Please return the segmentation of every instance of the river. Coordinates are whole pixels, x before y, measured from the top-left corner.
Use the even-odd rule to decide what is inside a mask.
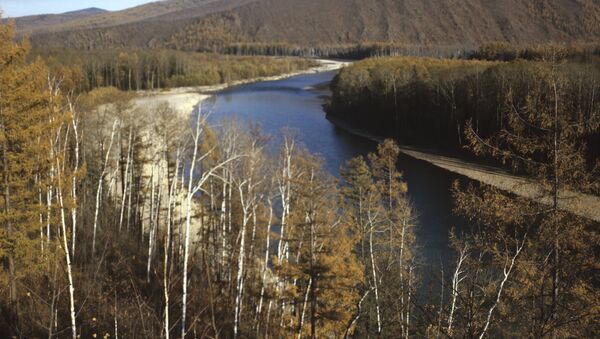
[[[281,80],[241,85],[218,92],[210,102],[202,107],[212,110],[210,124],[217,124],[226,119],[234,119],[243,123],[258,123],[263,131],[274,139],[274,144],[278,144],[283,130],[287,128],[294,130],[308,150],[323,157],[327,170],[339,177],[339,167],[353,157],[375,151],[376,144],[370,140],[349,133],[335,126],[326,119],[322,106],[325,98],[331,94],[327,85],[332,79],[336,72],[301,75]],[[408,194],[417,216],[416,236],[422,263],[430,269],[439,270],[441,264],[447,267],[452,257],[448,242],[448,232],[452,226],[459,228],[465,224],[465,220],[452,214],[451,183],[460,176],[403,154],[398,165],[408,185]]]

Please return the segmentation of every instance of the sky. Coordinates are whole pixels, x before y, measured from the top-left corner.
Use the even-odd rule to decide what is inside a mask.
[[[2,17],[15,17],[29,15],[53,13],[60,13],[87,8],[94,7],[101,8],[107,10],[118,10],[131,7],[145,3],[152,2],[152,0],[0,0],[0,9],[3,13]]]

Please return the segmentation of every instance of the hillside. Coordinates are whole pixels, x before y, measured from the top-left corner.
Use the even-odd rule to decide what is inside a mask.
[[[169,0],[149,4],[122,11],[105,13],[58,24],[46,25],[42,32],[40,24],[33,30],[33,40],[35,44],[87,48],[135,46],[140,47],[171,47],[190,50],[205,49],[233,42],[283,42],[303,44],[336,44],[375,41],[429,45],[449,45],[463,47],[473,47],[483,42],[502,41],[517,43],[548,42],[587,42],[600,40],[600,0],[467,0],[462,1],[418,0]]]
[[[62,26],[70,22],[81,20],[91,20],[91,18],[105,13],[109,13],[108,11],[98,8],[89,8],[85,9],[58,14],[47,14],[19,17],[14,20],[18,29],[23,32],[27,32],[41,30],[50,27]],[[3,19],[4,22],[9,19]]]

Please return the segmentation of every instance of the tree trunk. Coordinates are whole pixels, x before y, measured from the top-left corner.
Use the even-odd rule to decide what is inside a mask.
[[[380,310],[379,298],[377,277],[376,268],[374,257],[373,242],[373,238],[374,226],[370,215],[369,217],[370,230],[369,237],[369,247],[371,266],[372,275],[373,279],[375,299],[376,304],[377,326],[377,331],[378,335],[382,333],[382,328]]]
[[[98,185],[96,193],[96,200],[93,225],[92,250],[92,255],[96,254],[95,253],[96,244],[97,224],[98,216],[102,197],[103,183],[104,177],[106,174],[110,152],[112,148],[117,123],[116,119],[113,124],[109,145],[105,157],[102,170],[98,181]]]
[[[250,187],[251,183],[249,182],[245,182],[239,185],[240,204],[241,203],[243,215],[242,220],[242,227],[240,233],[240,244],[238,261],[237,284],[237,289],[234,322],[234,338],[237,338],[239,329],[242,304],[244,277],[245,247],[246,230],[249,219],[249,196],[244,197],[243,185]],[[247,194],[251,195],[250,188],[248,188]]]
[[[6,220],[6,226],[7,238],[12,240],[13,234],[13,227],[11,219],[9,216],[11,212],[11,191],[9,186],[10,180],[8,172],[8,167],[7,146],[4,142],[2,145],[2,157],[4,173],[3,177],[4,191],[3,189],[4,207],[4,211],[7,217]],[[19,326],[19,320],[17,300],[17,291],[15,270],[14,257],[13,252],[9,250],[8,257],[9,279],[9,299],[11,311],[11,321],[14,321],[14,325],[18,330]]]
[[[174,195],[179,193],[175,191],[177,186],[180,155],[179,147],[177,150],[175,170],[171,184],[168,198],[165,239],[164,248],[163,278],[163,289],[165,301],[164,312],[164,321],[165,339],[169,339],[170,335],[169,304],[169,283],[170,285],[169,276],[169,254],[171,243],[171,235],[173,204]]]
[[[184,248],[183,279],[182,286],[183,290],[182,299],[182,315],[181,334],[181,338],[184,339],[186,334],[187,289],[188,283],[188,272],[189,250],[191,220],[193,191],[192,190],[193,187],[194,173],[197,157],[199,142],[201,121],[201,117],[197,117],[196,128],[193,147],[194,147],[193,155],[188,178],[188,185],[186,201],[186,216],[184,240]]]
[[[77,339],[77,334],[76,319],[74,299],[74,288],[72,270],[71,260],[68,241],[67,232],[66,219],[64,209],[63,197],[61,184],[62,178],[61,174],[60,165],[57,158],[58,178],[58,184],[57,195],[59,202],[60,206],[61,222],[62,227],[63,247],[67,269],[67,275],[69,283],[68,289],[69,293],[69,305],[71,324],[71,330],[73,339]]]
[[[127,155],[124,175],[122,177],[123,189],[120,212],[119,226],[118,230],[121,231],[123,222],[124,215],[125,205],[127,194],[131,194],[128,189],[129,185],[128,184],[129,175],[130,159],[132,144],[132,126],[129,130],[128,146],[128,150]]]
[[[73,116],[72,123],[74,134],[75,159],[74,166],[74,172],[72,177],[71,188],[71,196],[73,200],[73,207],[71,208],[72,224],[72,247],[73,259],[75,259],[77,222],[77,176],[79,168],[79,135],[77,127],[77,120],[76,116]],[[74,109],[72,105],[69,101],[70,109],[73,113]]]
[[[265,289],[266,280],[266,276],[268,268],[270,248],[270,239],[271,229],[273,214],[273,207],[272,202],[270,198],[268,198],[269,214],[266,230],[265,258],[264,263],[262,278],[262,283],[259,301],[257,308],[257,317],[259,317],[262,310],[262,307]],[[257,326],[258,329],[258,323]]]

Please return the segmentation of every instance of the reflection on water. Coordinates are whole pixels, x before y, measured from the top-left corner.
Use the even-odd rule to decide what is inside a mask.
[[[217,124],[224,119],[234,119],[247,123],[258,123],[264,132],[272,136],[275,145],[279,143],[282,129],[289,128],[295,130],[301,140],[311,152],[316,153],[323,157],[327,170],[337,176],[341,165],[351,158],[360,155],[366,155],[377,147],[372,141],[351,134],[334,126],[326,118],[322,108],[323,98],[331,94],[323,84],[329,82],[335,75],[334,71],[317,74],[303,75],[277,81],[248,84],[228,89],[217,94],[210,105],[212,113],[210,120],[211,124]],[[458,228],[466,222],[462,219],[452,215],[451,184],[459,176],[419,160],[402,155],[399,165],[409,186],[409,196],[418,216],[417,239],[424,263],[436,267],[443,263],[446,267],[451,256],[448,247],[448,230],[454,226]]]

